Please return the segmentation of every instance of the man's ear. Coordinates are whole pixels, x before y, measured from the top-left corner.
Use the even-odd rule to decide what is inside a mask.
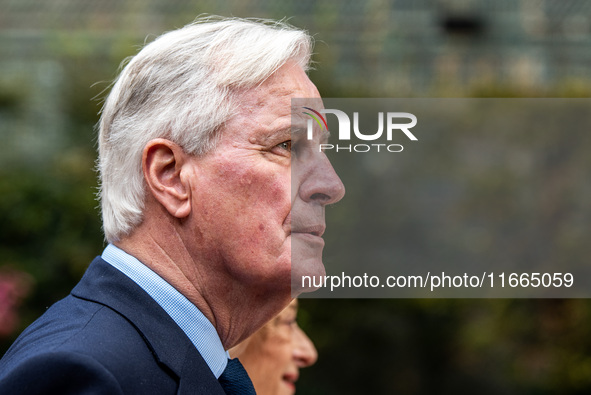
[[[149,191],[160,204],[173,216],[177,218],[183,218],[189,215],[191,208],[191,194],[190,185],[186,176],[182,173],[186,164],[189,155],[185,153],[181,147],[174,143],[168,140],[159,138],[149,141],[144,148],[142,159],[142,165],[144,176]]]

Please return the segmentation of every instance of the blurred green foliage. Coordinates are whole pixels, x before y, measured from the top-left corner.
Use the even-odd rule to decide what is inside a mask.
[[[66,296],[82,275],[93,257],[100,254],[104,245],[97,197],[98,185],[94,168],[96,155],[94,126],[98,118],[101,91],[107,87],[109,82],[112,78],[122,55],[117,53],[117,62],[99,55],[59,53],[55,60],[63,74],[67,76],[57,92],[60,112],[67,122],[62,123],[57,152],[52,138],[43,137],[45,119],[36,124],[37,132],[32,137],[47,142],[49,154],[14,156],[15,150],[7,151],[6,144],[2,149],[5,156],[0,172],[0,268],[22,271],[31,275],[33,282],[25,304],[19,308],[21,319],[19,330],[6,338],[0,338],[0,349],[4,352],[20,332],[54,302]],[[11,81],[4,80],[0,92],[0,120],[5,120],[3,133],[18,141],[18,135],[25,135],[27,122],[31,123],[31,97],[35,92],[31,84],[22,83],[20,91]],[[130,54],[134,48],[127,48]],[[13,127],[7,130],[7,124]]]
[[[431,394],[453,394],[471,392],[487,394],[586,394],[591,386],[590,369],[591,342],[586,335],[591,322],[591,306],[588,300],[458,300],[353,300],[301,300],[300,305],[310,320],[302,325],[319,348],[319,360],[315,366],[304,370],[298,387],[303,394],[357,394],[362,393]]]

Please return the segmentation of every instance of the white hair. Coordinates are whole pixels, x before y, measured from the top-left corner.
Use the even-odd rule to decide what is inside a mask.
[[[304,69],[308,69],[312,47],[312,38],[306,33],[283,22],[230,18],[208,17],[199,19],[183,28],[164,34],[143,48],[122,70],[104,104],[99,125],[99,151],[100,195],[104,231],[107,241],[113,242],[128,234],[142,222],[146,189],[143,176],[141,159],[144,147],[152,139],[165,138],[175,142],[190,154],[201,155],[214,148],[218,130],[236,113],[240,91],[256,86],[264,81],[289,60],[293,60]]]

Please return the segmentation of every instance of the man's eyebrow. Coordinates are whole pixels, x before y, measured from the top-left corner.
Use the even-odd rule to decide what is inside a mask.
[[[277,130],[272,133],[272,136],[284,136],[287,138],[291,137],[292,133],[292,128],[290,127],[285,127],[287,128],[282,128]]]
[[[265,143],[273,141],[284,138],[286,139],[290,139],[291,133],[291,127],[279,127],[281,128],[269,130],[265,133],[257,137],[256,140],[260,143]],[[253,142],[255,140],[250,140]]]
[[[289,130],[291,134],[291,136],[296,137],[307,137],[307,127],[300,126],[296,125],[292,125],[291,129]],[[316,132],[313,133],[321,135],[320,136],[320,140],[323,141],[328,141],[328,138],[329,140],[331,134],[329,130],[324,129],[323,128],[321,132],[314,131]]]

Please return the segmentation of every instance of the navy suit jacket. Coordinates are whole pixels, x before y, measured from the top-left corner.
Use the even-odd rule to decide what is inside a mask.
[[[141,288],[125,275],[98,257],[91,264],[80,282],[65,299],[58,302],[22,333],[0,362],[0,394],[158,394],[224,394],[223,389],[199,353],[186,335],[158,304]]]

